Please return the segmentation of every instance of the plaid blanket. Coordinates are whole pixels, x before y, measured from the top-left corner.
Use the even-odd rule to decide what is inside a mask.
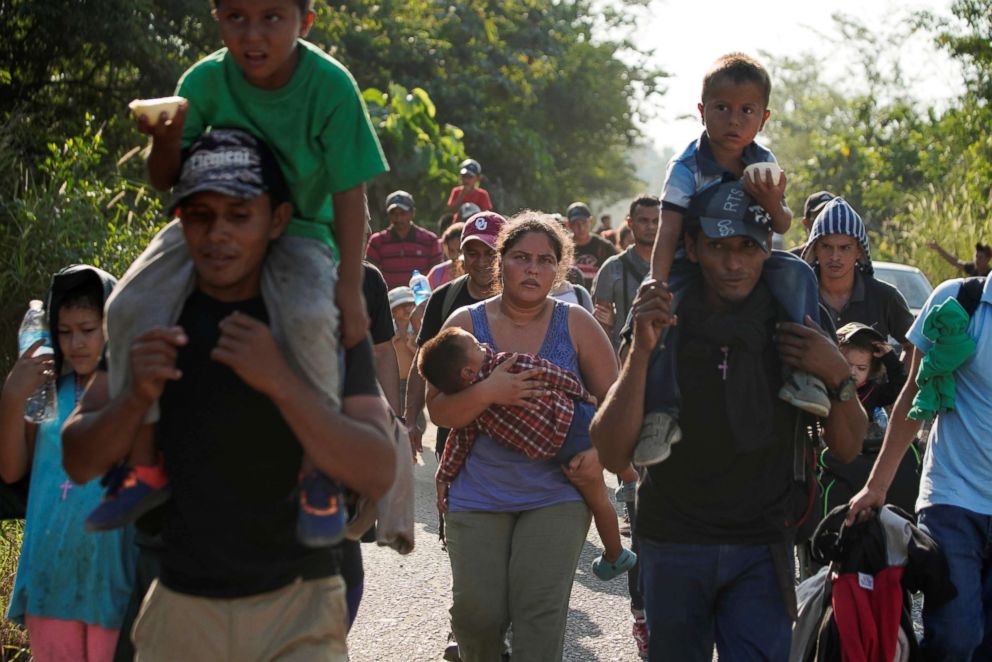
[[[524,454],[531,459],[544,460],[554,457],[561,448],[573,419],[576,400],[593,402],[593,398],[574,374],[544,359],[528,354],[519,354],[508,372],[518,373],[534,368],[545,368],[538,378],[549,388],[549,394],[536,400],[537,409],[529,409],[519,406],[492,405],[483,412],[469,425],[452,431],[446,443],[436,475],[437,480],[451,483],[462,467],[479,433],[488,434],[494,441]],[[488,346],[486,359],[478,375],[477,382],[489,377],[495,369],[514,355],[504,352],[496,354]]]

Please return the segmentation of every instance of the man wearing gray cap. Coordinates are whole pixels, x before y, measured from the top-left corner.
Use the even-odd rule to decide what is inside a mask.
[[[731,185],[693,218],[687,215],[685,245],[688,258],[701,273],[687,288],[678,309],[678,324],[670,329],[665,340],[678,359],[682,439],[665,462],[648,467],[638,488],[635,529],[639,537],[641,575],[650,636],[649,659],[710,660],[715,642],[721,659],[732,654],[764,659],[787,659],[791,637],[791,618],[796,610],[792,549],[796,526],[809,502],[796,470],[813,447],[802,431],[809,425],[818,425],[828,446],[841,461],[850,461],[858,452],[868,422],[850,379],[848,363],[828,335],[811,322],[804,325],[788,322],[761,274],[770,253],[771,231],[762,209]],[[671,296],[666,284],[647,279],[633,305],[633,339],[617,380],[591,424],[591,438],[606,468],[615,471],[631,461],[648,405],[648,363],[665,327],[673,323]],[[827,417],[819,420],[779,399],[783,364],[819,377],[829,390],[833,404]]]
[[[433,266],[443,260],[442,247],[436,235],[432,232],[414,224],[415,206],[413,197],[405,191],[397,190],[386,197],[386,212],[390,223],[389,227],[372,235],[368,242],[367,259],[378,267],[382,272],[390,289],[408,285],[413,271],[416,270],[425,276]]]
[[[573,234],[575,258],[575,263],[583,275],[585,288],[591,289],[594,278],[606,260],[616,254],[616,249],[614,245],[592,232],[592,215],[588,206],[582,202],[574,202],[568,208],[566,214],[569,228]]]

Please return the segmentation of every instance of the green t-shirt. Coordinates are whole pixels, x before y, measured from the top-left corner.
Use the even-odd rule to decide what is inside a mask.
[[[334,238],[334,216],[332,195],[352,188],[389,169],[354,78],[343,65],[310,43],[299,39],[300,59],[289,83],[276,90],[260,89],[248,83],[226,47],[206,57],[187,70],[179,81],[176,93],[190,101],[182,139],[183,150],[209,128],[238,128],[249,132],[267,143],[278,159],[289,187],[295,211],[285,234],[316,239],[329,245],[338,260],[338,248]]]

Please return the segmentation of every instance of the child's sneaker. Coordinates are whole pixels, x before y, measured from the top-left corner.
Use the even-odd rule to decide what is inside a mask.
[[[635,502],[637,483],[633,481],[629,482],[626,482],[616,489],[615,494],[615,501],[618,503],[631,503]]]
[[[635,612],[632,627],[632,635],[637,646],[638,654],[641,659],[648,659],[649,655],[649,635],[643,610],[636,614]]]
[[[85,530],[92,532],[107,531],[122,527],[135,521],[149,511],[168,500],[171,493],[168,484],[166,473],[161,465],[151,466],[130,466],[123,464],[110,470],[101,480],[101,485],[105,487],[105,493],[101,502],[85,520]]]
[[[803,371],[793,370],[786,373],[784,382],[778,394],[779,398],[797,408],[814,415],[823,418],[828,417],[831,406],[825,385],[821,380]]]
[[[635,466],[650,466],[665,461],[671,454],[671,446],[681,440],[682,434],[675,417],[661,411],[645,414],[637,443],[634,450],[632,461]]]
[[[336,545],[344,538],[347,522],[347,510],[344,504],[344,495],[338,484],[328,477],[317,471],[312,471],[302,479],[299,488],[300,499],[297,530],[297,538],[303,544],[310,547],[320,547]]]
[[[603,581],[609,581],[633,568],[637,560],[637,555],[624,547],[621,552],[616,561],[612,562],[607,561],[603,555],[599,557],[592,562],[592,570],[596,577]]]

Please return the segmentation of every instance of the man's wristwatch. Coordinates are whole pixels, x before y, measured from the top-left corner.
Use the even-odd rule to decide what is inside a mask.
[[[848,401],[857,395],[857,386],[854,378],[849,375],[842,380],[835,389],[828,388],[827,392],[830,399],[842,402]]]

